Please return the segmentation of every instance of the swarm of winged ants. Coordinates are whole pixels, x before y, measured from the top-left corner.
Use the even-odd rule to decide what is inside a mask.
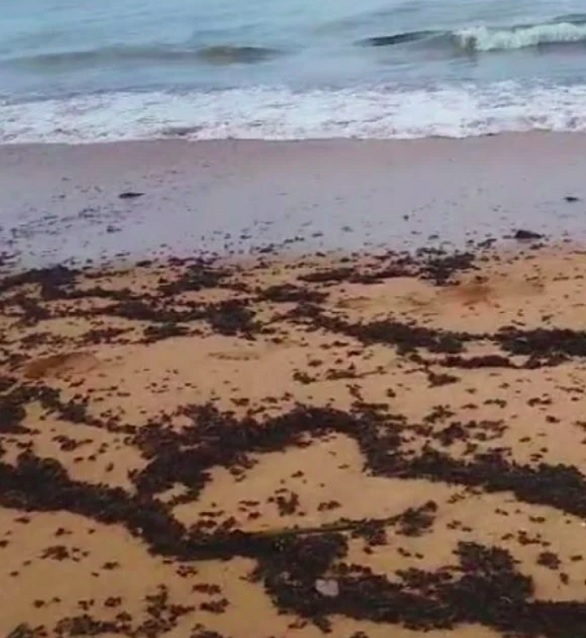
[[[586,637],[586,581],[569,577],[551,543],[517,529],[520,545],[538,544],[539,565],[573,593],[554,599],[540,597],[539,585],[499,535],[491,545],[469,533],[454,545],[451,562],[428,570],[419,566],[415,556],[405,569],[376,570],[369,561],[358,562],[351,549],[358,541],[366,558],[402,539],[426,539],[441,518],[443,503],[434,496],[435,486],[448,485],[467,495],[506,494],[515,502],[586,523],[586,477],[578,465],[554,461],[545,449],[527,457],[510,450],[507,419],[472,419],[444,405],[433,405],[425,417],[415,421],[396,409],[401,389],[390,387],[375,400],[361,389],[361,362],[374,351],[387,353],[425,380],[429,389],[450,394],[473,374],[519,374],[525,379],[580,365],[586,355],[586,331],[543,317],[540,325],[523,325],[522,319],[484,331],[468,331],[419,320],[417,310],[432,316],[438,300],[483,314],[514,301],[498,298],[486,269],[526,260],[539,264],[541,246],[503,257],[491,248],[453,253],[435,249],[364,256],[322,256],[280,262],[268,254],[242,264],[192,258],[95,269],[58,266],[5,275],[0,286],[0,506],[29,518],[39,513],[69,513],[95,524],[121,527],[153,556],[177,564],[185,579],[203,562],[246,558],[254,565],[247,577],[278,612],[292,618],[292,631],[309,625],[329,634],[334,618],[423,632],[480,625],[498,635],[557,638]],[[292,374],[290,393],[281,408],[268,398],[265,406],[247,396],[232,401],[237,410],[214,401],[178,405],[140,424],[125,421],[123,411],[102,413],[74,375],[76,364],[89,371],[101,348],[133,346],[147,348],[174,340],[226,339],[231,343],[280,345],[292,334],[319,337],[324,357],[314,350],[308,365]],[[331,500],[318,506],[329,517],[305,524],[302,517],[280,528],[245,525],[229,513],[221,520],[202,515],[189,525],[176,516],[176,507],[195,507],[221,467],[246,487],[247,475],[267,454],[306,449],[339,434],[354,442],[362,459],[364,475],[398,481],[427,481],[429,499],[397,512],[370,518],[334,517],[341,503]],[[163,637],[175,628],[184,616],[222,615],[233,604],[214,584],[194,584],[194,590],[217,597],[197,607],[176,603],[164,584],[149,595],[143,617],[137,619],[116,595],[104,603],[114,614],[107,618],[93,613],[91,602],[50,626],[35,623],[33,610],[7,630],[10,637],[100,635]],[[50,419],[73,425],[89,438],[98,429],[118,435],[139,455],[142,465],[128,472],[131,489],[108,482],[107,472],[97,481],[82,481],[63,460],[42,454],[36,440]],[[405,295],[406,312],[392,304],[376,315],[361,314],[360,305],[403,282],[415,282],[425,293],[423,300]],[[348,388],[349,403],[300,401],[295,388],[306,393],[323,383]],[[278,485],[272,501],[285,521],[304,507],[293,487]],[[61,544],[46,549],[43,560],[73,560],[70,548]],[[485,400],[496,410],[506,406],[514,392],[503,382],[500,393]],[[74,454],[83,441],[63,434],[54,437],[63,452]],[[222,638],[201,620],[185,635]],[[90,327],[74,334],[59,333],[54,326],[64,320]],[[543,411],[553,409],[550,397],[536,396],[529,405]],[[548,295],[546,283],[531,280],[528,284],[535,295]],[[325,357],[337,345],[347,347],[343,358]],[[562,427],[554,412],[543,419],[551,428]],[[13,587],[16,577],[1,576],[4,590]],[[581,387],[566,390],[578,402]],[[4,539],[0,551],[10,551],[10,540]],[[178,496],[161,498],[179,485]],[[356,638],[369,636],[367,630],[351,633]],[[568,427],[586,429],[578,419]],[[581,554],[570,558],[579,568]]]

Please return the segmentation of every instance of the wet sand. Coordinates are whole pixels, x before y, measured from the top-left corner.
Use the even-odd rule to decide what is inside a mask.
[[[416,637],[486,638],[509,635],[565,637],[586,635],[586,421],[583,414],[586,373],[586,257],[576,246],[540,248],[531,242],[506,253],[477,248],[473,254],[343,254],[302,258],[269,256],[208,262],[175,259],[141,262],[132,266],[75,271],[61,267],[22,274],[0,280],[0,519],[0,633],[14,637],[73,635],[224,638],[315,637],[326,633],[349,638]]]
[[[449,242],[462,247],[467,241],[507,235],[515,228],[526,226],[556,236],[584,237],[584,204],[566,201],[566,197],[585,197],[583,177],[586,171],[586,136],[581,134],[514,134],[483,138],[398,141],[365,141],[349,140],[286,142],[224,141],[216,142],[162,141],[79,146],[0,146],[0,253],[15,254],[19,263],[27,265],[61,263],[67,260],[114,259],[120,254],[151,258],[156,254],[176,255],[246,253],[259,249],[302,250],[418,247],[433,242]],[[120,199],[121,194],[130,191],[142,196]]]

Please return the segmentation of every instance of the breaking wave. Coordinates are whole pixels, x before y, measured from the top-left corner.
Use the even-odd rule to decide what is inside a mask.
[[[465,50],[484,52],[500,50],[511,50],[555,44],[564,44],[584,42],[586,45],[586,24],[578,24],[566,22],[550,23],[506,29],[492,29],[484,26],[468,28],[454,33],[454,37],[458,45]]]
[[[512,50],[550,45],[562,45],[582,43],[586,46],[586,16],[574,15],[559,18],[551,22],[529,25],[519,25],[503,28],[484,26],[475,26],[452,31],[418,31],[371,37],[361,42],[361,44],[378,47],[431,42],[469,52],[483,52]]]

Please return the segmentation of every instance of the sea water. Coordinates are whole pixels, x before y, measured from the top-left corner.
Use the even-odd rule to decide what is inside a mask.
[[[456,137],[525,130],[586,130],[586,9],[582,0],[301,0],[21,0],[3,3],[0,13],[0,142],[78,142],[162,138],[214,139],[231,138],[286,139],[345,137],[371,138]]]

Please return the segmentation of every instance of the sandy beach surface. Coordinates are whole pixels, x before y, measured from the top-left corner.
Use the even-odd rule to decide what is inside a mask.
[[[461,247],[468,241],[508,235],[513,228],[527,227],[557,236],[584,237],[584,205],[566,198],[583,197],[586,164],[586,135],[533,133],[478,138],[371,141],[347,140],[287,142],[238,141],[197,142],[159,141],[73,146],[56,145],[0,146],[0,252],[25,265],[47,265],[71,260],[114,259],[123,254],[136,256],[247,253],[256,249],[300,250],[416,247],[446,241]]]
[[[586,378],[586,256],[576,245],[546,246],[531,241],[512,251],[477,247],[473,253],[341,253],[302,258],[271,255],[210,261],[177,258],[140,261],[131,266],[70,270],[62,266],[7,276],[0,283],[0,634],[13,637],[54,636],[245,638],[313,638],[327,633],[340,638],[537,636],[571,638],[586,635],[586,418],[583,413]],[[57,170],[48,164],[55,151],[1,150],[3,161],[38,153],[37,174]],[[544,198],[548,186],[538,181],[519,188]],[[554,202],[566,195],[569,181],[547,191]],[[112,193],[142,185],[122,177]],[[84,156],[84,148],[58,151]]]

